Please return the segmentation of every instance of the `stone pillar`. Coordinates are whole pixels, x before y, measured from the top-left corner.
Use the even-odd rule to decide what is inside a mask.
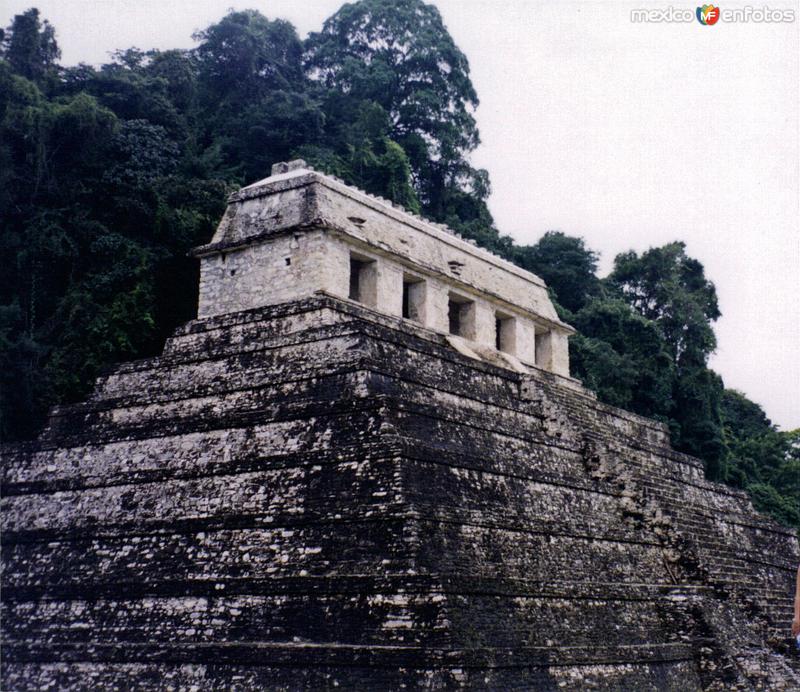
[[[468,339],[490,348],[495,348],[496,344],[496,320],[495,311],[492,305],[486,302],[478,300],[471,303],[471,309],[474,310],[473,333],[463,335]]]
[[[568,338],[567,334],[560,332],[552,332],[552,347],[551,345],[552,356],[551,369],[554,373],[568,377],[570,377],[569,366]]]
[[[553,335],[550,330],[537,331],[535,338],[535,364],[540,367],[551,372],[553,360],[552,339]]]
[[[495,312],[496,340],[496,344],[500,350],[507,354],[516,356],[517,352],[518,318],[502,315]]]
[[[376,261],[377,267],[377,302],[376,309],[383,313],[394,316],[402,316],[403,278],[402,267],[382,257]]]
[[[427,298],[426,305],[425,326],[445,333],[449,333],[448,307],[448,290],[447,286],[435,280],[429,280],[426,289]]]
[[[536,365],[547,370],[563,376],[569,376],[569,363],[568,340],[567,334],[560,331],[548,330],[536,335]]]
[[[521,361],[530,365],[536,364],[536,341],[535,326],[529,319],[516,318],[516,357]]]

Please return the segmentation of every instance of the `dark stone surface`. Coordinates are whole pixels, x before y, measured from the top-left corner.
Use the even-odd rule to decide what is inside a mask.
[[[800,673],[786,646],[799,545],[791,533],[756,513],[743,493],[704,480],[700,462],[670,449],[663,426],[599,403],[568,381],[548,373],[520,374],[462,357],[440,336],[342,301],[322,297],[189,323],[178,331],[159,358],[122,365],[102,377],[88,402],[55,410],[40,440],[2,449],[3,689],[398,689],[402,688],[695,690],[800,689]]]

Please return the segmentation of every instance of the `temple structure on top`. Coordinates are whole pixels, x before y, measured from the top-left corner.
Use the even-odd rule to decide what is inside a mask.
[[[568,336],[575,330],[558,319],[543,280],[444,228],[311,169],[301,160],[273,165],[271,176],[232,194],[225,214],[210,244],[194,249],[201,262],[198,318],[204,318],[295,300],[320,293],[353,300],[384,314],[410,320],[424,327],[447,335],[452,346],[467,355],[522,371],[532,366],[569,377]]]

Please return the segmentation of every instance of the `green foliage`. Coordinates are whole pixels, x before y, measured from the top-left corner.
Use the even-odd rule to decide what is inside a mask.
[[[559,314],[580,330],[570,345],[573,372],[604,401],[668,423],[676,447],[705,459],[708,475],[749,490],[757,506],[783,521],[800,526],[800,432],[777,432],[758,405],[727,389],[706,362],[716,343],[711,323],[720,316],[714,287],[682,243],[619,255],[608,279],[597,278],[597,256],[581,239],[550,231],[534,245],[521,247],[497,231],[486,203],[491,188],[487,171],[473,169],[468,158],[480,140],[473,113],[478,102],[466,58],[449,35],[436,8],[419,0],[361,0],[343,6],[303,43],[289,22],[268,19],[256,11],[233,11],[200,33],[196,50],[142,51],[134,48],[118,51],[105,66],[60,67],[54,29],[34,9],[17,16],[0,39],[0,251],[8,261],[0,277],[0,438],[34,436],[50,404],[82,399],[99,370],[114,361],[155,354],[174,327],[195,315],[197,267],[186,251],[211,237],[229,190],[268,175],[272,162],[301,157],[319,169],[438,221],[547,280]]]
[[[43,82],[54,70],[56,61],[60,58],[60,51],[57,45],[54,28],[46,21],[40,22],[39,11],[33,7],[24,13],[14,17],[11,26],[3,33],[0,45],[0,54],[17,74],[35,82]]]
[[[782,433],[773,426],[761,407],[738,391],[725,389],[722,397],[721,412],[725,441],[728,452],[728,482],[749,492],[757,508],[771,514],[783,522],[800,528],[800,429]]]
[[[709,478],[716,480],[724,480],[727,474],[725,456],[726,451],[723,440],[719,408],[724,387],[720,375],[704,366],[679,368],[673,387],[674,415],[673,444],[680,450],[702,459],[706,462],[706,473]]]
[[[198,143],[213,152],[214,168],[227,179],[239,182],[250,182],[268,176],[272,162],[289,159],[298,148],[321,137],[324,116],[315,100],[310,97],[302,63],[303,47],[293,26],[284,20],[270,20],[254,10],[229,13],[219,22],[194,35],[201,42],[193,56],[196,70],[197,108],[193,115],[196,122]]]
[[[702,264],[686,255],[684,242],[674,242],[659,248],[652,248],[639,256],[633,251],[619,255],[615,260],[615,266],[608,283],[620,290],[628,303],[641,314],[659,325],[671,350],[675,363],[703,364],[717,345],[711,324],[720,314],[714,285],[705,278]]]
[[[404,149],[390,138],[391,128],[387,113],[377,104],[369,101],[347,104],[339,103],[337,98],[327,100],[325,107],[328,123],[332,124],[321,140],[321,145],[309,145],[298,148],[298,153],[312,165],[373,194],[385,197],[416,213],[420,213],[420,205],[412,185],[410,164]]]
[[[113,361],[157,352],[161,338],[181,319],[191,318],[197,269],[184,257],[188,248],[208,237],[222,211],[225,181],[197,180],[190,173],[195,149],[189,126],[191,115],[179,107],[193,100],[184,57],[178,53],[149,55],[133,50],[118,54],[114,62],[98,70],[83,66],[62,72],[47,83],[47,92],[9,61],[0,61],[0,158],[4,163],[0,177],[1,249],[11,260],[0,276],[0,356],[3,369],[0,394],[0,438],[27,437],[37,430],[50,404],[82,398],[100,368]],[[166,268],[192,289],[165,293],[161,284]],[[52,34],[46,26],[41,31],[44,44]],[[176,296],[183,301],[178,307],[171,303]]]
[[[201,41],[196,53],[199,70],[199,79],[208,107],[214,102],[226,110],[248,105],[275,91],[302,91],[304,84],[302,61],[303,48],[295,29],[290,23],[282,20],[270,21],[254,9],[237,12],[231,12],[219,22],[198,33],[193,37]]]
[[[517,263],[524,268],[540,276],[556,294],[560,305],[574,313],[581,309],[592,296],[597,296],[600,292],[600,280],[596,277],[598,255],[586,247],[583,239],[568,236],[561,232],[549,231],[534,245],[519,248],[517,255]]]
[[[449,35],[436,8],[419,0],[362,0],[346,4],[325,22],[321,32],[311,34],[306,42],[305,66],[310,77],[321,87],[337,95],[326,103],[330,122],[347,122],[338,117],[350,103],[360,111],[365,103],[382,110],[387,127],[382,135],[402,148],[412,173],[415,196],[425,214],[434,220],[446,222],[469,237],[488,240],[498,238],[485,202],[488,192],[488,177],[485,172],[473,169],[466,158],[479,142],[479,133],[472,113],[479,100],[470,79],[468,61]]]
[[[705,460],[708,474],[712,479],[725,478],[725,454],[719,412],[723,387],[720,377],[707,368],[707,358],[717,345],[711,323],[720,316],[715,288],[705,277],[702,263],[686,255],[684,243],[674,242],[659,248],[653,248],[639,255],[633,251],[617,256],[613,271],[606,282],[637,312],[658,326],[675,367],[672,395],[673,407],[670,415],[673,441],[677,448]]]
[[[747,490],[756,509],[769,514],[782,523],[789,526],[800,527],[800,502],[796,496],[791,497],[781,494],[775,486],[762,483],[748,485]]]
[[[636,313],[621,299],[614,297],[596,297],[589,302],[574,315],[573,324],[582,334],[571,343],[571,360],[573,373],[598,393],[598,397],[605,402],[667,422],[672,411],[672,384],[674,377],[674,366],[657,325]]]
[[[37,432],[40,420],[31,417],[31,413],[37,411],[40,402],[51,399],[51,385],[40,366],[45,356],[44,348],[32,338],[26,328],[21,307],[18,299],[0,308],[0,440],[10,437],[21,438],[29,437]]]
[[[355,100],[375,102],[389,115],[396,140],[402,145],[407,137],[421,143],[425,156],[412,160],[417,173],[433,159],[446,169],[461,163],[463,155],[476,147],[479,141],[477,128],[471,110],[479,103],[470,79],[468,61],[447,32],[437,9],[419,0],[363,0],[345,5],[325,23],[321,32],[311,35],[307,42],[306,65],[311,75],[330,89],[347,94]]]

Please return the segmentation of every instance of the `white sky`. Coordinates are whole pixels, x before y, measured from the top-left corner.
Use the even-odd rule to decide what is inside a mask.
[[[601,268],[606,274],[616,253],[683,240],[717,286],[723,317],[715,324],[719,347],[711,362],[726,382],[764,406],[770,418],[785,430],[800,426],[800,136],[800,23],[690,24],[632,24],[631,8],[695,8],[698,2],[586,2],[506,0],[435,0],[455,41],[470,60],[473,82],[481,100],[476,116],[483,142],[472,161],[490,172],[493,188],[490,206],[500,230],[522,243],[533,243],[548,229],[585,237],[588,246],[602,253]],[[13,15],[35,5],[56,28],[63,64],[103,63],[113,50],[134,46],[144,49],[194,46],[190,34],[220,19],[229,8],[256,8],[271,18],[290,19],[302,36],[319,28],[344,0],[1,0],[0,24],[8,25]],[[768,8],[792,7],[800,19],[799,4],[769,1]],[[723,8],[765,5],[757,1],[723,4]]]

